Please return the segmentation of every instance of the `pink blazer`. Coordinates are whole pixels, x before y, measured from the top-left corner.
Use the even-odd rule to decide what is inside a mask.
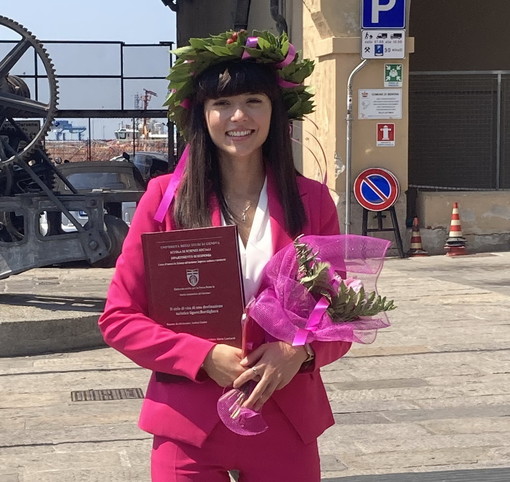
[[[174,229],[174,224],[170,211],[162,223],[154,222],[154,215],[170,179],[168,175],[156,178],[151,182],[136,211],[109,289],[105,309],[99,320],[99,326],[106,342],[139,365],[155,372],[161,372],[181,376],[173,383],[157,381],[154,372],[149,382],[139,421],[139,427],[150,433],[201,446],[219,420],[216,410],[216,403],[224,389],[208,378],[200,368],[212,346],[213,342],[182,333],[178,334],[156,323],[147,316],[147,304],[141,238],[142,233]],[[319,368],[330,363],[344,355],[351,346],[346,342],[313,342],[316,357],[313,365],[308,371],[298,373],[287,386],[273,394],[272,398],[293,425],[305,443],[311,442],[334,422],[328,399],[321,378]],[[339,233],[337,212],[327,188],[323,184],[298,176],[298,185],[308,220],[302,233],[326,235]],[[277,187],[269,175],[268,180],[268,200],[274,253],[292,241],[284,227],[283,211],[277,199]],[[221,225],[221,215],[217,202],[212,205],[212,225]]]

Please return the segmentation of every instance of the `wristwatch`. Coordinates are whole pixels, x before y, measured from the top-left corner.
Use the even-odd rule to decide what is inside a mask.
[[[303,346],[308,356],[307,357],[304,361],[303,363],[307,363],[312,361],[315,357],[315,353],[313,349],[309,343],[307,343],[303,345]]]

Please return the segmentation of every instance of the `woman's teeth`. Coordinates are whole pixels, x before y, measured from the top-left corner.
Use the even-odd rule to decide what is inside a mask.
[[[228,136],[237,137],[247,136],[247,135],[251,134],[251,130],[246,130],[244,131],[228,131],[227,134]]]

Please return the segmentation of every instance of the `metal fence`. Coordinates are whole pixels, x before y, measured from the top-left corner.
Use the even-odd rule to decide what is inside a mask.
[[[510,71],[496,71],[492,72],[415,72],[410,74],[409,103],[409,182],[412,187],[432,189],[501,190],[510,188]]]

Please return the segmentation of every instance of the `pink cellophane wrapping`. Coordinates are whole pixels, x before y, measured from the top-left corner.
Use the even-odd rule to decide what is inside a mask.
[[[273,256],[264,269],[259,294],[248,304],[247,315],[264,329],[269,338],[293,343],[299,330],[307,328],[307,323],[318,301],[297,279],[298,264],[295,246],[291,244]],[[338,283],[340,279],[361,281],[367,292],[376,290],[376,283],[384,262],[384,258],[390,242],[382,239],[353,235],[332,235],[330,236],[302,236],[299,241],[311,247],[318,261],[328,262],[331,266],[330,274],[338,280],[331,283]],[[383,312],[376,316],[345,322],[333,322],[326,312],[307,334],[306,342],[319,341],[348,341],[368,344],[374,341],[378,329],[389,326],[387,315]],[[231,389],[219,399],[217,407],[219,416],[227,428],[240,435],[256,435],[265,431],[267,427],[261,413],[241,407],[255,386],[255,382],[249,382],[239,389]],[[245,340],[248,346],[251,340]]]
[[[272,338],[292,343],[298,330],[306,328],[307,322],[318,300],[297,280],[298,262],[294,245],[290,244],[275,254],[265,267],[259,293],[248,307],[248,315],[269,334]],[[382,268],[386,252],[390,244],[388,240],[356,235],[343,235],[315,236],[302,236],[299,242],[306,243],[316,254],[317,260],[330,263],[332,272],[342,279],[359,279],[367,292],[376,290],[376,282]],[[319,323],[313,330],[308,332],[306,342],[319,341],[348,341],[362,343],[373,343],[378,329],[389,326],[387,315],[383,312],[377,315],[348,322],[333,322],[327,313],[323,315]]]
[[[260,412],[241,407],[248,397],[256,384],[254,381],[248,382],[239,389],[231,389],[220,397],[217,404],[217,410],[220,417],[225,426],[235,433],[246,436],[251,435],[256,435],[265,432],[268,427]]]

